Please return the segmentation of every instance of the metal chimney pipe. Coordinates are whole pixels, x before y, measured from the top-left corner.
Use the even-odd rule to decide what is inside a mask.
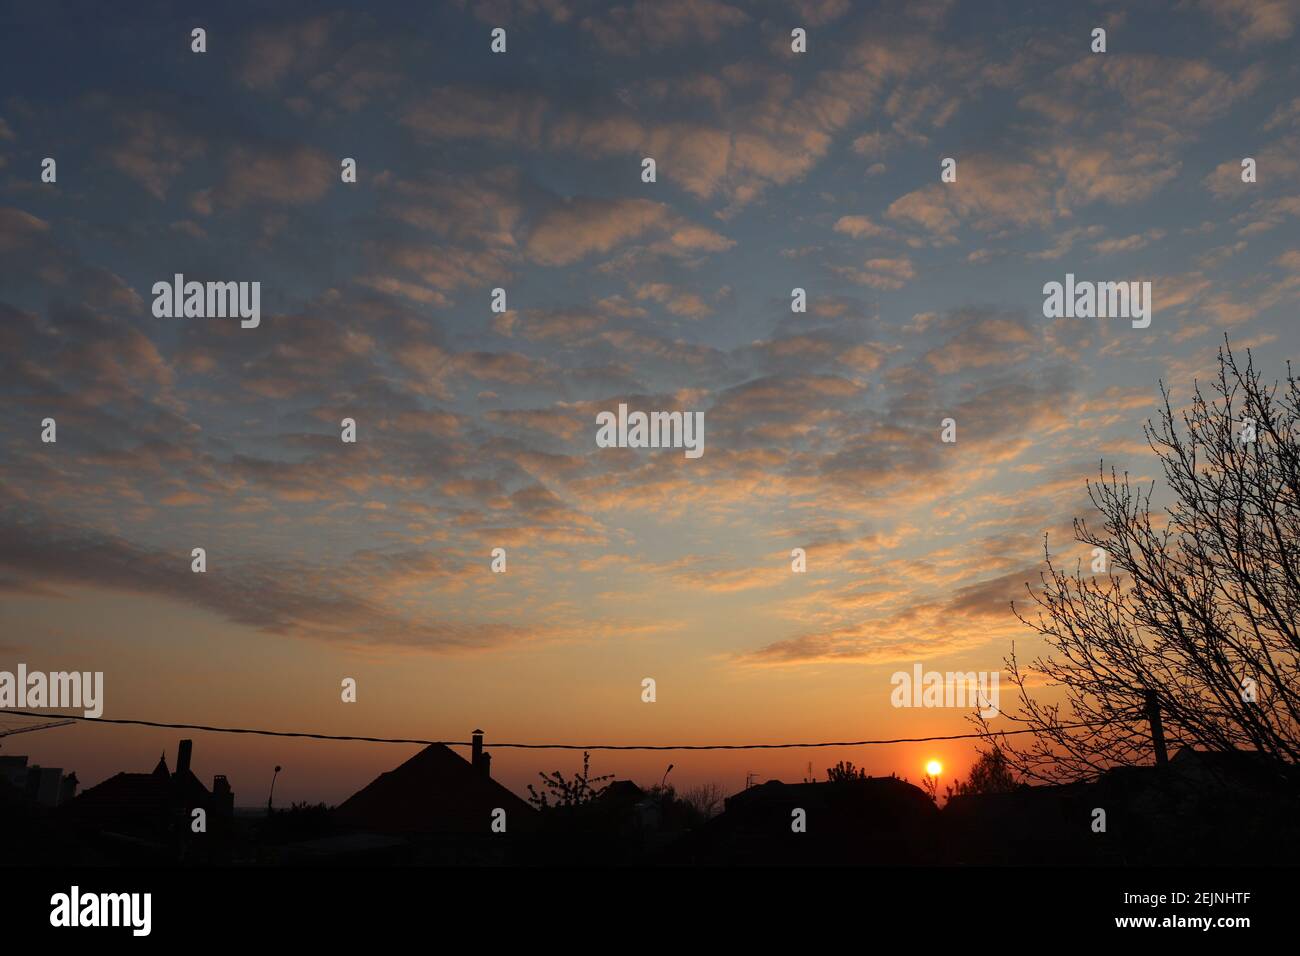
[[[475,729],[472,734],[472,746],[471,763],[474,768],[481,769],[483,762],[484,751],[483,750],[483,731],[480,729]]]

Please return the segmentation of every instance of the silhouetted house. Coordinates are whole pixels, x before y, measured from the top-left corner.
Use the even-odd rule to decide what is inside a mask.
[[[1060,864],[1089,861],[1102,862],[1118,846],[1117,842],[1092,839],[1093,811],[1098,805],[1100,796],[1088,782],[1061,785],[1021,786],[1012,792],[953,796],[942,811],[944,862],[958,864]],[[1117,814],[1120,808],[1117,800],[1101,798],[1108,813]]]
[[[26,786],[27,766],[27,757],[23,755],[0,755],[0,782],[16,790],[25,790]]]
[[[335,812],[336,821],[344,826],[375,833],[493,835],[492,827],[495,810],[505,810],[506,833],[526,832],[535,825],[536,810],[490,777],[490,755],[482,750],[482,731],[475,731],[472,758],[468,762],[449,748],[438,744],[430,745],[393,770],[384,773],[339,806]]]
[[[194,833],[192,825],[196,808],[204,810],[207,843],[215,843],[233,815],[233,793],[225,776],[215,775],[212,792],[205,788],[191,770],[192,741],[183,740],[179,743],[175,773],[168,770],[164,754],[151,773],[121,772],[84,792],[64,809],[71,824],[83,829],[109,833],[156,851],[173,852]]]
[[[944,862],[970,864],[1166,864],[1275,862],[1279,854],[1300,852],[1300,819],[1295,812],[1300,798],[1294,767],[1254,752],[1213,753],[1184,748],[1165,767],[1145,766],[1114,767],[1090,781],[1059,785],[1023,786],[1011,792],[954,797],[944,809],[942,822]]]
[[[63,774],[62,769],[27,764],[28,757],[21,755],[0,755],[0,785],[6,788],[9,799],[49,808],[56,807],[70,802],[75,796],[78,783],[75,773]]]
[[[935,828],[939,811],[924,791],[898,778],[869,778],[832,782],[789,784],[774,780],[742,791],[725,800],[724,812],[678,843],[667,855],[670,861],[703,864],[813,864],[901,864],[930,862],[935,854]]]
[[[646,793],[641,787],[631,780],[613,780],[601,792],[599,799],[602,803],[631,809],[644,800]]]
[[[627,780],[615,780],[605,787],[595,803],[608,813],[619,817],[628,824],[639,829],[656,829],[660,825],[661,817],[659,802],[653,794],[649,794],[633,781]]]
[[[694,820],[686,820],[685,804],[674,800],[671,789],[655,786],[646,791],[631,780],[616,780],[599,789],[599,793],[576,804],[555,802],[536,815],[538,836],[530,846],[531,860],[552,865],[605,865],[646,862],[664,846],[675,840]]]
[[[1300,767],[1282,762],[1256,751],[1233,750],[1213,752],[1184,747],[1171,759],[1171,766],[1189,782],[1211,788],[1253,792],[1263,796],[1292,793],[1300,783]]]

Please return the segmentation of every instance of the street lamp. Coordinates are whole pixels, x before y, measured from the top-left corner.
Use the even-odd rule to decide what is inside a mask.
[[[274,767],[273,777],[268,800],[268,816],[272,811],[273,807],[272,806],[275,782],[278,775],[282,768],[279,764]]]

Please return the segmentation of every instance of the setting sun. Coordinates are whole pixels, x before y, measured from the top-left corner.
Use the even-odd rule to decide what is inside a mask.
[[[943,768],[941,763],[937,760],[930,760],[926,765],[926,774],[932,777],[937,777],[941,772]]]

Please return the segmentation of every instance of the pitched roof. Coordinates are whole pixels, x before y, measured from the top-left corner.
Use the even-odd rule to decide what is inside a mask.
[[[173,792],[170,779],[154,773],[133,773],[121,772],[80,794],[70,806],[75,813],[138,812],[163,811],[171,804]]]
[[[509,832],[529,828],[536,816],[536,810],[444,745],[431,744],[394,770],[384,773],[337,808],[336,819],[346,825],[379,832],[434,833],[490,833],[493,809],[504,808]]]
[[[151,773],[121,772],[84,791],[68,806],[75,815],[97,817],[138,813],[143,815],[156,814],[169,808],[207,806],[212,799],[212,795],[193,773],[187,770],[170,773],[166,767],[165,754]]]
[[[1210,751],[1184,747],[1171,760],[1171,766],[1189,775],[1202,778],[1212,778],[1216,782],[1270,788],[1283,786],[1291,780],[1293,788],[1297,777],[1297,767],[1268,754],[1251,750]]]

